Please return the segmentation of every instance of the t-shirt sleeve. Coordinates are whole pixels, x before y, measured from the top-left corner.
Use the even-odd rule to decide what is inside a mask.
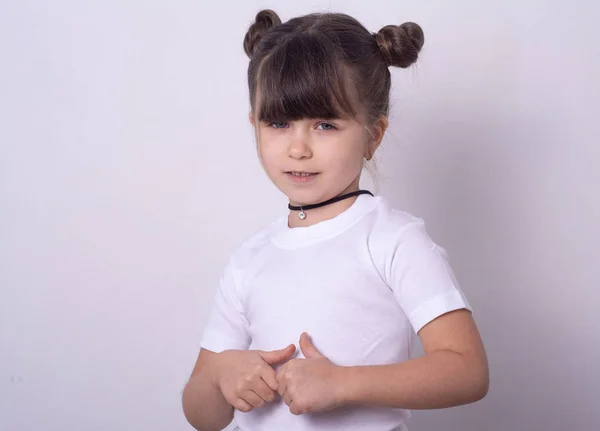
[[[420,218],[418,222],[412,223],[404,229],[401,235],[396,236],[388,264],[389,274],[391,287],[398,302],[410,321],[415,332],[419,332],[422,327],[436,318],[448,312],[464,308],[472,312],[471,307],[463,293],[448,260],[448,254],[445,249],[436,244],[426,232],[424,223]]]
[[[239,292],[235,270],[232,259],[230,259],[221,277],[219,285],[214,296],[211,308],[209,314],[209,318],[202,337],[201,346],[203,348],[217,353],[228,349],[247,350],[250,344],[249,325],[245,317],[242,302],[239,296]]]

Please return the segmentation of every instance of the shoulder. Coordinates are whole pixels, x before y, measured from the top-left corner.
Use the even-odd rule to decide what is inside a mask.
[[[427,231],[426,224],[424,219],[406,211],[392,207],[388,201],[382,197],[378,197],[379,201],[375,210],[372,216],[372,221],[371,230],[369,238],[369,246],[380,248],[391,248],[393,249],[402,244],[406,245],[411,244],[415,246],[424,246],[429,247],[433,245],[433,241]]]
[[[408,212],[394,208],[384,199],[380,198],[376,211],[372,214],[370,230],[367,243],[368,252],[372,262],[380,276],[389,284],[408,269],[412,271],[416,268],[427,268],[440,263],[440,257],[446,258],[445,250],[434,242],[427,230],[424,219]]]

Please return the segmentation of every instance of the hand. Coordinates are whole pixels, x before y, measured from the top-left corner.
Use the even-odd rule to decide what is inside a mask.
[[[215,382],[220,389],[226,401],[236,409],[243,412],[248,412],[256,408],[264,407],[265,402],[274,401],[278,385],[275,370],[270,366],[290,358],[296,350],[295,346],[292,344],[283,349],[271,351],[249,350],[227,350],[220,353],[218,363]]]
[[[291,413],[297,415],[309,412],[326,411],[341,406],[342,402],[337,393],[340,377],[340,367],[335,365],[315,348],[306,332],[300,336],[300,347],[306,359],[293,359],[282,366],[277,372],[278,392],[283,398]]]

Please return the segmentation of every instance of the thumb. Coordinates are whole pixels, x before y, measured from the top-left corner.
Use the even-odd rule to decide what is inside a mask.
[[[307,359],[321,357],[326,357],[319,352],[313,344],[308,334],[305,332],[301,335],[299,344],[302,352]]]
[[[291,344],[283,349],[276,350],[270,351],[259,351],[259,353],[262,358],[266,362],[270,365],[276,364],[277,363],[282,362],[288,359],[292,356],[296,349],[295,344]]]

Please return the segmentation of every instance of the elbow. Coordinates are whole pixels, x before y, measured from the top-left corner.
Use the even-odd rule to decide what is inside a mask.
[[[476,402],[481,400],[486,397],[489,391],[490,384],[489,371],[487,365],[479,372],[475,374],[475,380],[473,385],[472,396],[473,397],[472,402]]]
[[[469,355],[465,357],[466,360],[465,364],[470,378],[467,380],[471,382],[469,391],[470,395],[470,402],[476,402],[481,400],[487,396],[490,386],[490,379],[489,364],[485,352],[475,355]]]
[[[485,380],[480,383],[474,391],[473,395],[474,397],[473,402],[476,402],[481,400],[486,397],[489,391],[489,380]]]
[[[181,400],[183,413],[185,418],[192,427],[198,431],[209,431],[204,428],[198,421],[196,417],[195,410],[196,410],[192,404],[189,381],[185,387],[183,391]]]
[[[218,406],[207,407],[205,402],[198,399],[195,394],[194,381],[190,380],[186,385],[182,393],[181,403],[184,416],[190,425],[197,431],[220,431],[228,426],[233,418],[233,408],[220,409]]]
[[[473,403],[481,400],[486,397],[489,391],[490,383],[489,369],[487,361],[485,358],[477,357],[464,357],[463,366],[461,376],[459,379],[462,383],[460,383],[461,400],[455,405],[461,405]]]

